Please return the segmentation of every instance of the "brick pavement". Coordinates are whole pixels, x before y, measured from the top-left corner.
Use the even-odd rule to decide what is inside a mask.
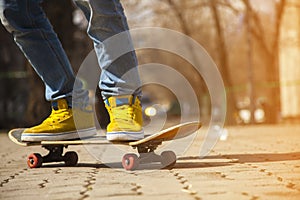
[[[189,150],[183,156],[179,157],[178,161],[173,170],[142,170],[131,172],[125,172],[120,169],[112,169],[96,161],[82,146],[68,147],[79,152],[80,160],[77,167],[66,167],[62,164],[50,164],[38,169],[28,169],[25,161],[28,154],[34,152],[46,153],[38,147],[20,147],[9,141],[6,134],[0,134],[0,154],[1,158],[0,169],[0,199],[112,199],[152,199],[156,198],[165,199],[229,199],[245,199],[249,200],[262,199],[300,199],[300,126],[292,125],[281,125],[277,126],[229,127],[227,141],[219,141],[211,153],[203,159],[199,158],[198,153],[203,140],[204,129],[200,131],[199,136]],[[116,163],[115,167],[120,168],[120,163]]]

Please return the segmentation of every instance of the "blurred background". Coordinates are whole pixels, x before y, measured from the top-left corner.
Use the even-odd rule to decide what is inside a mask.
[[[291,123],[300,123],[300,0],[294,0],[154,0],[123,0],[122,2],[131,28],[144,27],[163,27],[178,31],[191,37],[204,47],[217,65],[224,81],[227,97],[227,110],[226,125],[233,125]],[[44,99],[44,86],[14,43],[11,35],[0,25],[0,129],[8,129],[16,127],[27,127],[41,122],[50,113],[50,104]],[[47,0],[42,4],[65,49],[76,73],[84,59],[93,48],[91,41],[86,34],[86,22],[82,14],[73,4],[71,0]],[[169,52],[147,49],[137,51],[139,64],[154,63],[159,63],[170,66],[182,74],[190,83],[199,101],[201,120],[208,121],[210,117],[210,97],[203,79],[187,61]],[[147,85],[143,87],[144,95],[143,101],[145,118],[155,115],[159,115],[160,109],[153,104],[159,104],[167,113],[170,118],[180,116],[180,108],[177,99],[168,89],[158,85]],[[107,114],[98,99],[97,108],[98,119],[103,128],[108,122]],[[100,98],[100,91],[96,91],[96,97]]]

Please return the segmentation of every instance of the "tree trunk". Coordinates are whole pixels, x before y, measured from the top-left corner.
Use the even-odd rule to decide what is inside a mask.
[[[221,24],[219,13],[217,8],[217,4],[216,0],[210,0],[210,8],[215,22],[215,26],[217,34],[216,44],[217,43],[219,45],[218,52],[219,57],[222,64],[223,65],[219,68],[223,77],[223,82],[224,80],[225,87],[230,88],[232,85],[232,83],[229,71],[228,64],[228,59],[226,47],[225,40]],[[235,121],[234,114],[237,113],[236,102],[235,95],[233,94],[227,93],[227,106],[226,123],[229,124],[235,124]]]
[[[263,27],[257,13],[253,9],[251,5],[248,0],[243,0],[247,10],[252,14],[250,19],[253,24],[251,27],[251,35],[256,39],[257,43],[261,48],[263,54],[258,56],[264,59],[266,68],[267,68],[266,81],[270,87],[266,88],[266,94],[267,100],[263,106],[265,108],[266,118],[266,123],[276,123],[279,121],[280,113],[280,98],[279,75],[279,43],[281,20],[284,7],[286,3],[285,0],[280,1],[278,4],[276,12],[277,12],[276,19],[276,31],[274,37],[274,41],[271,46],[272,49],[269,50],[265,32],[263,31]]]
[[[6,31],[4,27],[0,25],[0,76],[0,129],[8,129],[22,126],[24,115],[26,108],[26,98],[28,94],[27,90],[27,86],[28,86],[25,68],[25,58],[14,43],[12,35]]]

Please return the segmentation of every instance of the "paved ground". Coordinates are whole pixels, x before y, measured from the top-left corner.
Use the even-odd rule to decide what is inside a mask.
[[[236,127],[228,128],[229,135],[226,141],[219,141],[211,153],[205,159],[200,159],[198,155],[204,137],[201,132],[190,149],[180,158],[174,168],[170,170],[140,170],[132,172],[125,172],[120,169],[120,163],[114,163],[114,167],[119,169],[111,169],[93,158],[83,146],[68,147],[79,152],[80,164],[75,167],[66,167],[62,164],[46,165],[38,169],[28,169],[25,161],[28,154],[32,152],[45,152],[38,147],[20,147],[9,141],[6,134],[0,134],[0,199],[121,199],[153,199],[157,198],[163,199],[231,199],[246,200],[267,199],[300,199],[300,126],[287,125],[274,126]]]

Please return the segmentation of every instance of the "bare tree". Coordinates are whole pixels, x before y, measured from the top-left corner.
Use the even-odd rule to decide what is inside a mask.
[[[227,53],[226,40],[224,34],[224,26],[221,21],[222,17],[218,8],[219,7],[226,7],[231,9],[236,12],[235,8],[226,2],[215,0],[205,1],[207,0],[191,1],[162,0],[168,5],[170,9],[173,14],[172,20],[176,20],[180,27],[181,32],[199,41],[199,37],[202,37],[198,33],[196,39],[195,37],[195,33],[202,29],[194,25],[192,21],[187,19],[188,14],[196,10],[200,12],[201,9],[210,9],[214,28],[216,33],[215,42],[218,47],[216,48],[218,61],[222,65],[218,66],[220,70],[226,87],[229,88],[232,86],[232,83],[228,66],[228,58]],[[238,112],[237,111],[236,106],[236,101],[235,97],[233,93],[227,93],[227,116],[226,120],[228,124],[234,124],[235,122],[234,113]],[[191,48],[191,53],[195,59],[196,57],[195,53]],[[200,92],[206,91],[203,88]],[[200,16],[199,12],[197,17],[201,17]],[[158,10],[157,13],[161,13]]]
[[[229,88],[233,86],[228,65],[229,64],[226,44],[226,40],[224,34],[224,28],[222,28],[226,26],[222,26],[220,13],[218,8],[219,6],[223,6],[230,7],[230,9],[234,10],[234,8],[229,4],[215,0],[210,0],[209,2],[209,6],[211,10],[211,13],[215,23],[215,27],[217,35],[216,40],[217,45],[218,44],[219,48],[217,49],[219,57],[219,62],[223,65],[219,67],[221,71],[225,85],[228,89]],[[226,114],[228,124],[234,124],[235,122],[234,113],[236,113],[237,112],[235,95],[232,93],[227,93],[227,116]]]
[[[264,89],[266,89],[267,101],[265,105],[266,117],[267,123],[274,123],[278,122],[280,113],[280,99],[279,76],[279,52],[280,30],[282,17],[286,3],[286,0],[277,1],[275,8],[276,8],[275,25],[273,37],[273,41],[268,38],[260,17],[259,16],[259,12],[255,11],[252,5],[250,0],[243,0],[246,10],[249,14],[247,15],[249,23],[249,30],[251,35],[255,40],[259,46],[263,54],[258,56],[265,61],[265,65],[267,73],[265,79],[269,87]]]
[[[252,0],[188,0],[184,1],[178,0],[140,1],[132,0],[134,6],[138,4],[139,9],[134,12],[141,11],[140,16],[146,16],[143,20],[139,17],[134,24],[139,25],[138,20],[150,22],[152,17],[152,25],[175,29],[180,31],[196,40],[206,48],[217,64],[221,73],[227,89],[228,105],[228,109],[227,122],[233,123],[235,114],[242,104],[252,111],[252,123],[254,120],[254,112],[257,107],[257,102],[261,102],[266,114],[265,118],[267,123],[274,123],[278,122],[280,113],[280,95],[279,72],[279,46],[281,22],[285,7],[287,3],[286,0],[269,1],[268,11],[260,10],[260,6],[266,4],[266,2],[256,3]],[[230,31],[235,33],[237,37],[228,35]],[[229,29],[237,29],[233,31]]]

